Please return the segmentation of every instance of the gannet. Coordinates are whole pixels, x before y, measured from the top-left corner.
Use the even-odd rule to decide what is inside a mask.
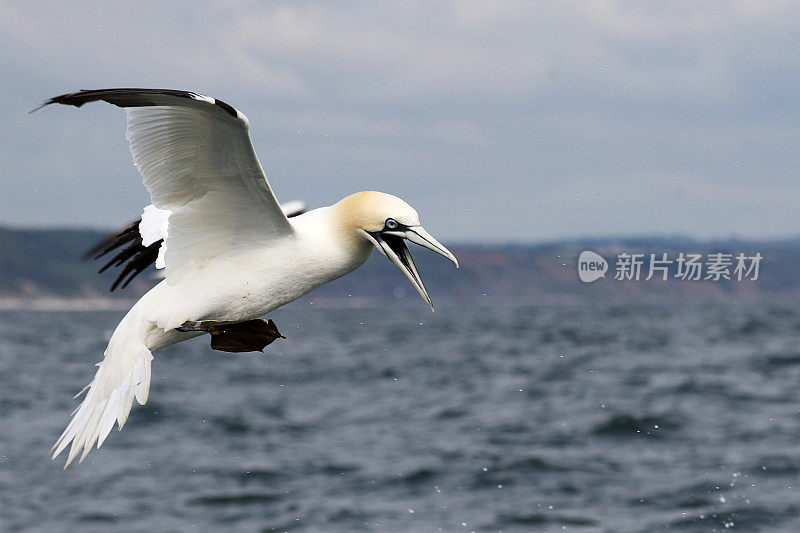
[[[246,116],[221,100],[188,91],[120,88],[72,92],[46,100],[39,108],[55,103],[76,106],[100,100],[126,109],[128,138],[134,162],[153,201],[145,210],[140,223],[130,230],[147,254],[139,256],[133,271],[154,260],[165,269],[165,277],[132,307],[115,329],[92,381],[80,392],[86,395],[51,451],[53,460],[70,446],[65,468],[80,454],[80,463],[94,446],[100,448],[116,421],[121,430],[129,415],[134,397],[142,406],[148,399],[153,353],[163,347],[210,332],[213,347],[224,351],[259,351],[281,335],[272,321],[257,318],[359,267],[375,247],[401,270],[432,310],[432,303],[404,240],[410,241],[442,255],[458,266],[457,258],[422,227],[417,212],[399,197],[369,190],[349,195],[333,205],[312,210],[290,218],[280,208],[252,146]],[[116,236],[116,241],[125,242],[125,237]]]

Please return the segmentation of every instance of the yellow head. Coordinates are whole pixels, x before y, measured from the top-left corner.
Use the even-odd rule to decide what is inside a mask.
[[[420,226],[418,213],[413,208],[400,198],[389,194],[373,191],[363,191],[348,196],[340,201],[335,206],[340,214],[340,218],[348,228],[373,232],[382,230],[387,219],[393,219],[399,223],[408,226]]]
[[[405,239],[434,251],[448,258],[458,267],[458,263],[455,257],[420,225],[418,213],[404,201],[392,195],[373,191],[363,191],[346,197],[334,206],[345,230],[369,241],[384,255],[388,258],[404,273],[427,303],[433,309],[431,300],[423,284],[405,241]]]

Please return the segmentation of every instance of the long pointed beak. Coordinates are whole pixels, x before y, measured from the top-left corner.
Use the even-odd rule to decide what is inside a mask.
[[[450,260],[458,267],[458,262],[454,255],[420,226],[412,226],[392,231],[372,232],[364,232],[377,249],[395,264],[409,280],[433,312],[434,307],[420,276],[410,252],[405,243],[404,238],[442,255]]]
[[[455,256],[440,243],[421,226],[411,226],[406,228],[403,237],[414,243],[429,249],[449,259],[459,269],[459,264]]]

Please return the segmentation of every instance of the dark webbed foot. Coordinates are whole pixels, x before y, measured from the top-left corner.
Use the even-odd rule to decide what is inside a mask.
[[[231,321],[203,321],[199,322],[189,321],[185,322],[175,330],[186,332],[191,331],[203,331],[211,334],[211,347],[216,350],[228,352],[241,352],[262,351],[277,338],[286,338],[279,332],[272,319],[254,319],[239,322]]]

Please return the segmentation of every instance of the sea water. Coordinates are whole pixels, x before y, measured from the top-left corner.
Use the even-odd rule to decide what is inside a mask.
[[[161,350],[153,361],[150,399],[145,407],[135,405],[124,431],[115,432],[82,463],[62,471],[64,456],[52,462],[47,454],[78,402],[71,397],[88,383],[121,312],[0,312],[0,530],[305,531],[800,531],[800,305],[792,302],[622,303],[582,302],[541,306],[444,304],[432,315],[425,307],[313,305],[306,300],[271,315],[285,336],[259,354],[227,354],[210,350],[207,336]]]

